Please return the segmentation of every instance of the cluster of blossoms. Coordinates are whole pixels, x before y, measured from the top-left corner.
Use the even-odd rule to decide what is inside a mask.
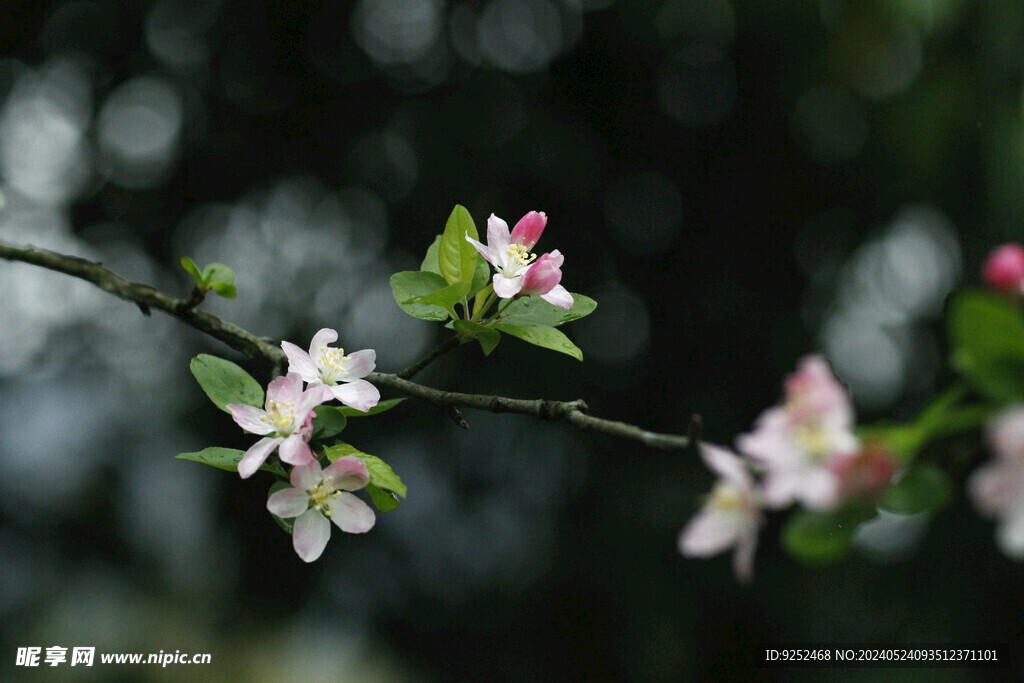
[[[796,502],[816,512],[833,510],[849,499],[872,497],[889,484],[895,472],[895,461],[882,449],[863,445],[854,433],[854,414],[850,398],[823,358],[810,355],[801,360],[797,371],[785,380],[785,402],[762,413],[753,431],[738,438],[735,446],[742,456],[722,447],[702,443],[701,456],[719,478],[701,511],[691,520],[679,537],[679,547],[683,555],[705,557],[734,548],[734,572],[741,582],[751,580],[758,530],[763,523],[763,509],[780,509]],[[753,472],[762,473],[758,483]]]
[[[974,472],[968,482],[968,491],[976,507],[984,514],[997,518],[998,522],[996,536],[999,547],[1007,555],[1016,559],[1024,559],[1024,406],[1014,404],[1001,412],[987,429],[988,445],[995,455],[995,459]]]
[[[348,492],[364,488],[370,480],[365,463],[355,457],[342,457],[323,470],[308,445],[313,433],[314,408],[333,399],[364,412],[376,405],[380,397],[379,391],[364,378],[375,368],[375,350],[363,350],[346,355],[343,349],[327,346],[339,338],[335,330],[324,328],[313,337],[308,353],[286,341],[281,345],[289,361],[288,375],[275,379],[267,386],[265,409],[239,404],[227,405],[235,422],[245,430],[263,437],[247,450],[238,464],[238,471],[243,480],[255,473],[275,450],[283,463],[294,466],[289,477],[293,487],[276,492],[268,500],[268,510],[282,518],[294,518],[293,543],[297,553],[305,562],[312,562],[321,555],[330,537],[330,521],[348,533],[364,533],[374,526],[375,517],[371,507]]]
[[[511,231],[505,221],[493,214],[488,218],[487,245],[483,244],[466,235],[467,239],[496,271],[492,281],[494,293],[501,298],[512,298],[519,296],[537,295],[554,305],[566,309],[572,308],[573,297],[560,283],[562,275],[561,268],[565,258],[557,249],[539,256],[530,252],[543,234],[548,218],[544,212],[531,211],[522,218]]]

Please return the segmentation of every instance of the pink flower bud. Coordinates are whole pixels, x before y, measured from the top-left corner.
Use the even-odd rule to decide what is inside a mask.
[[[996,290],[1009,292],[1014,291],[1020,291],[1024,282],[1024,247],[1016,243],[1007,243],[995,249],[989,256],[984,266],[983,272],[986,283]]]
[[[531,211],[524,216],[514,227],[511,234],[511,243],[522,245],[526,250],[530,250],[537,243],[541,236],[546,225],[547,217],[544,212]]]
[[[542,254],[537,260],[526,272],[523,278],[523,286],[520,293],[524,295],[541,295],[546,294],[560,282],[562,275],[560,265],[564,262],[564,258],[556,249],[554,252]]]

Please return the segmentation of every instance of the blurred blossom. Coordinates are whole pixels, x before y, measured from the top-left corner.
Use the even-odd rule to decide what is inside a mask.
[[[960,271],[960,249],[954,229],[946,217],[929,204],[905,207],[882,235],[857,249],[842,268],[839,276],[837,297],[822,325],[820,334],[825,351],[849,385],[857,403],[877,408],[889,405],[905,391],[927,389],[940,363],[936,340],[924,323],[941,315],[944,298],[956,284]]]
[[[219,0],[158,0],[151,8],[145,20],[145,36],[150,51],[165,65],[175,71],[190,72],[205,66],[209,58],[209,50],[204,33],[212,27],[218,16],[223,3]]]
[[[140,77],[121,84],[107,99],[100,110],[97,133],[101,156],[112,180],[125,187],[136,189],[150,187],[162,183],[177,158],[184,113],[181,97],[167,81],[152,77]]]
[[[657,88],[658,99],[665,114],[685,126],[695,128],[720,122],[731,110],[737,97],[737,78],[735,63],[720,47],[706,43],[693,43],[665,60],[658,73]]]
[[[628,252],[639,255],[653,254],[664,250],[680,233],[682,222],[682,196],[677,186],[664,175],[653,171],[640,173],[620,179],[609,190],[605,200],[605,217],[614,237]]]
[[[512,73],[529,73],[544,69],[563,49],[563,30],[562,17],[558,9],[549,0],[490,0],[481,13],[478,26],[477,39],[478,48],[488,61],[503,70]]]
[[[856,156],[867,142],[869,130],[865,108],[845,90],[838,88],[817,88],[804,93],[795,105],[791,124],[793,136],[807,155],[824,164],[846,161]]]
[[[91,120],[92,96],[91,88],[83,69],[77,63],[65,60],[55,62],[37,71],[27,71],[19,76],[0,116],[0,169],[6,182],[13,188],[39,203],[62,204],[76,197],[90,177],[91,165],[89,145],[85,136]]]
[[[439,0],[362,0],[356,7],[352,20],[353,37],[358,45],[376,62],[384,65],[411,64],[427,56],[440,36],[443,23],[443,6]]]

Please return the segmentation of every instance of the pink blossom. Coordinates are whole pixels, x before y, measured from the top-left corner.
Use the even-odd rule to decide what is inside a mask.
[[[356,351],[346,356],[343,348],[332,348],[327,345],[336,341],[339,336],[334,329],[323,328],[314,335],[307,353],[294,344],[284,341],[281,346],[289,360],[289,372],[296,373],[311,386],[322,385],[329,388],[334,398],[346,405],[364,412],[376,405],[380,398],[379,390],[363,378],[375,368],[375,351],[371,349]]]
[[[246,451],[238,465],[239,474],[243,478],[248,478],[260,467],[274,450],[280,448],[279,453],[282,462],[294,465],[303,465],[313,460],[308,444],[312,431],[310,414],[313,408],[331,399],[333,394],[323,386],[310,387],[303,392],[301,376],[293,372],[285,376],[274,379],[267,388],[265,410],[246,405],[230,404],[226,406],[237,424],[247,431],[265,436]]]
[[[763,519],[753,481],[741,458],[725,448],[701,443],[701,454],[704,461],[719,477],[706,503],[680,534],[678,543],[681,554],[693,557],[709,557],[733,548],[733,568],[738,581],[749,582],[753,575],[753,564],[758,538],[758,531]]]
[[[543,212],[531,211],[522,218],[510,233],[507,223],[493,214],[488,218],[487,246],[467,236],[465,237],[497,271],[492,280],[494,293],[501,298],[511,298],[521,294],[539,294],[554,304],[566,308],[572,305],[571,295],[559,284],[561,277],[560,268],[565,258],[556,250],[539,258],[530,251],[539,239],[546,225],[547,217]],[[529,273],[538,265],[543,266],[531,277]],[[528,282],[531,289],[523,291]]]
[[[877,444],[870,444],[854,455],[839,455],[831,460],[830,469],[839,482],[840,496],[843,500],[854,498],[865,500],[872,500],[890,484],[897,468],[896,462],[890,452]]]
[[[853,409],[846,391],[820,356],[809,356],[801,359],[797,372],[789,376],[785,383],[786,399],[784,404],[765,411],[757,421],[755,430],[738,438],[737,443],[739,450],[764,466],[766,470],[762,493],[765,503],[772,507],[783,507],[795,501],[812,509],[823,510],[834,508],[841,500],[842,485],[832,466],[836,460],[858,453],[859,443],[853,432]]]
[[[365,533],[375,525],[375,514],[367,504],[349,492],[364,488],[369,483],[369,473],[364,463],[356,457],[349,456],[338,459],[324,470],[315,459],[308,464],[295,467],[290,476],[292,487],[280,490],[269,497],[267,507],[270,512],[282,518],[295,518],[293,526],[293,547],[303,561],[312,562],[320,557],[330,537],[332,522],[346,533]]]
[[[979,512],[997,518],[997,543],[1005,554],[1016,559],[1024,559],[1024,407],[1019,405],[1008,409],[999,415],[989,428],[987,434],[989,445],[996,456],[994,460],[976,470],[968,481],[968,492]]]
[[[991,252],[984,265],[983,272],[986,283],[996,290],[1010,292],[1024,292],[1024,247],[1016,243],[1008,243],[1000,246]]]
[[[520,294],[525,295],[537,295],[552,304],[569,310],[573,304],[573,299],[570,293],[559,283],[562,277],[561,266],[564,262],[564,257],[557,249],[539,257],[536,262],[529,267],[523,278]]]

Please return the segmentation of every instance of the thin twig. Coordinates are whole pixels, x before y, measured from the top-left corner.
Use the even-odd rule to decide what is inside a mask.
[[[278,371],[287,366],[287,358],[280,347],[212,314],[190,308],[190,300],[170,297],[147,285],[131,282],[98,263],[34,247],[20,247],[0,242],[0,258],[28,263],[83,279],[116,296],[136,304],[147,314],[150,308],[160,310],[213,337],[255,360],[263,360]],[[463,407],[499,413],[515,413],[547,420],[564,420],[581,430],[598,432],[626,438],[658,449],[686,449],[699,434],[699,417],[695,416],[690,425],[689,436],[654,433],[626,423],[594,417],[587,414],[587,405],[581,400],[564,402],[540,399],[525,400],[495,396],[444,391],[415,383],[398,375],[408,373],[413,374],[435,358],[450,350],[448,341],[425,359],[398,374],[372,373],[366,378],[379,386],[389,388],[401,394],[422,399],[446,409],[460,427],[466,423],[456,409]]]
[[[405,379],[410,379],[432,362],[441,356],[453,350],[462,344],[462,341],[458,335],[454,335],[435,348],[430,354],[396,373],[396,376]]]

